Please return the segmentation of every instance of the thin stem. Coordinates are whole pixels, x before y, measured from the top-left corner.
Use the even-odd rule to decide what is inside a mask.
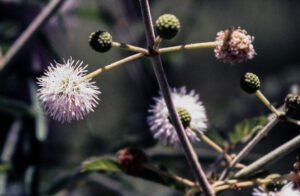
[[[286,117],[286,120],[299,126],[300,126],[300,121],[289,117]]]
[[[57,10],[58,10],[65,0],[52,0],[41,12],[27,28],[22,34],[14,43],[11,47],[7,52],[4,57],[0,59],[0,70],[3,70],[4,67],[10,64],[15,57],[21,52],[28,43],[31,38],[37,33],[50,18],[51,16],[55,14]]]
[[[121,48],[124,49],[135,52],[142,53],[146,55],[150,54],[147,52],[149,51],[144,48],[139,47],[128,44],[116,42],[112,42],[112,46],[115,47]]]
[[[259,141],[268,134],[268,133],[279,121],[279,119],[278,118],[274,118],[268,122],[259,132],[249,143],[245,146],[233,160],[229,166],[223,171],[219,179],[219,181],[224,180],[228,174],[235,166],[238,163],[248,154]]]
[[[200,184],[203,190],[204,194],[211,196],[215,195],[209,183],[201,166],[190,142],[187,137],[177,113],[172,100],[171,95],[170,89],[162,64],[161,60],[160,55],[152,55],[151,57],[153,68],[161,90],[163,96],[170,114],[170,116],[184,151],[191,168],[196,179]],[[145,26],[146,36],[149,48],[153,48],[155,40],[154,32],[150,10],[148,0],[140,0],[141,11],[142,13],[144,25]]]
[[[161,175],[172,178],[183,183],[184,184],[188,185],[187,186],[195,187],[199,186],[194,182],[179,176],[172,174],[171,174],[167,172],[154,167],[148,164],[144,164],[143,167],[155,172]]]
[[[261,92],[260,90],[257,90],[255,94],[257,95],[257,97],[270,109],[278,118],[280,115],[280,114],[275,108],[267,99]]]
[[[154,51],[157,50],[157,49],[159,45],[162,40],[163,39],[159,36],[157,36],[155,40],[155,42],[153,46],[153,49]]]
[[[186,44],[175,46],[169,47],[158,49],[158,53],[163,53],[176,51],[183,50],[193,49],[206,48],[216,47],[219,44],[216,42],[205,42],[201,43]]]
[[[224,181],[224,185],[214,186],[214,190],[216,193],[227,189],[231,189],[233,186],[238,188],[241,187],[246,187],[258,185],[265,184],[273,181],[273,179],[256,179],[252,181],[244,181],[240,182],[236,180]]]
[[[139,58],[145,55],[142,53],[138,53],[133,55],[132,55],[115,62],[106,66],[102,68],[100,68],[92,72],[84,77],[85,80],[90,79],[96,76],[97,76],[103,72],[111,69],[128,62]]]
[[[286,155],[290,152],[300,147],[300,134],[289,141],[278,147],[274,150],[257,160],[245,168],[244,168],[237,172],[234,176],[235,178],[239,178],[244,177],[260,169],[268,164],[281,158]]]
[[[230,156],[225,152],[224,151],[222,148],[209,138],[205,135],[196,130],[195,128],[191,127],[190,128],[199,138],[205,142],[210,146],[213,148],[222,155],[223,155],[229,164],[230,164],[232,160]]]

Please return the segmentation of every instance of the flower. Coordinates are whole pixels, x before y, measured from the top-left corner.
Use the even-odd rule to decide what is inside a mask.
[[[143,170],[144,169],[143,166],[146,162],[147,164],[147,157],[145,153],[141,150],[137,148],[132,147],[128,147],[118,151],[119,158],[119,162],[123,168],[125,172],[132,175],[136,175],[140,174]]]
[[[83,119],[83,116],[92,111],[94,107],[95,107],[99,100],[97,96],[100,92],[97,86],[94,85],[95,82],[90,82],[91,79],[84,79],[85,74],[87,65],[82,68],[83,61],[76,61],[70,58],[62,64],[55,62],[55,65],[51,65],[43,76],[39,78],[37,78],[39,87],[38,92],[38,96],[42,104],[45,109],[47,114],[51,116],[54,119],[63,122],[65,121],[70,122],[74,119]]]
[[[188,137],[192,142],[199,141],[196,135],[189,127],[193,127],[201,133],[207,128],[207,119],[204,106],[203,106],[201,101],[199,101],[199,95],[193,90],[188,93],[185,87],[180,87],[182,88],[172,90],[171,95],[173,101]],[[155,138],[160,140],[165,145],[170,144],[176,147],[180,147],[181,145],[176,131],[172,124],[166,104],[160,92],[160,97],[154,98],[155,102],[155,105],[152,105],[149,110],[150,114],[147,118],[148,123],[151,131]]]
[[[231,28],[229,28],[223,31],[218,32],[217,35],[216,40],[218,44],[214,51],[217,59],[223,59],[224,64],[225,63],[229,63],[231,64],[240,63],[249,59],[252,59],[256,53],[252,44],[254,37],[247,34],[247,32],[239,27],[237,29]]]
[[[298,196],[300,195],[300,191],[296,189],[293,189],[293,184],[294,183],[290,182],[286,184],[278,191],[272,191],[266,192],[262,187],[254,188],[254,192],[251,194],[254,196]]]

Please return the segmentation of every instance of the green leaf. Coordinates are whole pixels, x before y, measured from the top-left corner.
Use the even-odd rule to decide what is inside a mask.
[[[262,126],[268,122],[268,121],[266,117],[257,117],[250,119],[246,119],[239,123],[235,125],[234,129],[229,134],[229,140],[231,144],[238,144],[236,143],[241,142],[243,143],[249,140],[255,132],[256,133],[260,128],[264,127]]]
[[[120,164],[114,158],[106,157],[102,157],[98,158],[92,158],[88,160],[83,162],[81,166],[83,172],[84,171],[109,171],[118,172],[122,172],[122,170]]]
[[[83,178],[84,177],[88,174],[90,173],[86,172],[83,172],[78,169],[76,169],[67,174],[59,177],[53,181],[53,182],[50,186],[45,192],[44,195],[51,195],[55,194],[60,191],[62,190],[72,183]]]
[[[116,172],[120,173],[120,172],[127,175],[120,164],[119,165],[118,161],[113,158],[107,157],[100,157],[98,158],[93,158],[84,162],[81,166],[83,172],[84,171],[91,171],[89,172],[96,171],[109,171]],[[182,191],[184,191],[186,187],[183,183],[174,179],[173,178],[164,176],[154,171],[145,168],[142,172],[142,173],[134,177],[142,178],[142,179],[154,182],[165,185],[172,188]]]
[[[69,185],[77,180],[81,179],[87,175],[96,172],[103,172],[107,171],[111,172],[120,173],[127,175],[120,164],[115,158],[109,157],[98,157],[96,158],[92,158],[87,160],[83,162],[81,166],[81,170],[77,169],[64,176],[63,176],[56,180],[54,182],[48,189],[45,193],[48,194],[54,194],[65,188]],[[168,176],[163,175],[157,172],[147,168],[143,168],[145,169],[138,175],[132,177],[134,177],[158,183],[180,191],[185,191],[188,187],[183,183]]]

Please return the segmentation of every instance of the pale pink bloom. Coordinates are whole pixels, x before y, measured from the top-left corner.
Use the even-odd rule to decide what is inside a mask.
[[[278,191],[272,191],[266,192],[262,187],[254,188],[254,192],[251,194],[254,196],[300,196],[300,192],[298,188],[298,190],[293,188],[293,184],[294,183],[290,182],[286,184]]]
[[[150,114],[147,118],[148,123],[151,131],[155,138],[160,140],[164,145],[170,144],[178,148],[181,146],[177,133],[171,122],[169,117],[169,113],[165,102],[160,92],[160,97],[153,98],[155,101],[155,105],[152,105],[149,110]],[[172,90],[171,94],[175,107],[183,108],[188,111],[191,118],[190,126],[196,129],[202,133],[206,130],[207,126],[207,119],[204,106],[203,106],[201,101],[199,101],[199,95],[193,90],[188,93],[185,87],[180,87],[182,88]],[[185,130],[188,137],[192,142],[199,141],[199,139],[193,131],[188,127]]]
[[[75,119],[83,119],[83,116],[92,111],[98,102],[98,94],[100,94],[98,87],[94,85],[96,83],[89,81],[92,79],[85,80],[84,77],[86,73],[86,69],[87,65],[82,66],[83,62],[74,60],[70,57],[66,62],[65,59],[63,64],[55,63],[55,65],[51,65],[43,76],[37,79],[39,87],[38,91],[38,95],[43,106],[46,111],[46,113],[56,120],[63,122],[65,121],[70,122]]]
[[[254,39],[254,37],[247,34],[247,32],[239,27],[237,29],[231,28],[229,28],[223,31],[218,32],[217,35],[216,40],[218,44],[214,51],[217,59],[221,59],[225,63],[235,64],[236,63],[240,63],[249,59],[252,59],[256,53],[255,51],[252,43]]]

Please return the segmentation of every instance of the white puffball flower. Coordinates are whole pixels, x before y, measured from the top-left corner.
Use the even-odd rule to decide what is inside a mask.
[[[94,86],[95,82],[91,82],[91,79],[85,79],[87,65],[83,66],[83,61],[76,61],[70,58],[62,64],[55,62],[55,65],[51,64],[48,69],[42,77],[37,78],[39,87],[38,92],[38,96],[47,114],[49,115],[54,119],[62,122],[83,119],[83,116],[92,111],[97,104],[99,99],[97,95],[101,93],[95,85]]]
[[[175,107],[179,113],[180,120],[183,122],[183,118],[188,117],[188,120],[186,126],[184,126],[186,133],[191,142],[199,141],[199,139],[195,133],[189,128],[192,127],[201,133],[205,131],[207,127],[207,119],[205,109],[200,100],[199,102],[199,94],[196,94],[194,90],[187,92],[186,87],[182,87],[178,89],[174,88],[171,92],[171,96]],[[147,120],[154,138],[158,139],[165,145],[170,144],[180,149],[181,145],[177,133],[171,122],[166,104],[160,92],[160,97],[154,98],[155,104],[151,106],[149,110],[148,110],[150,114],[147,118]],[[181,117],[179,109],[180,110],[184,112]]]
[[[278,191],[273,192],[273,191],[266,192],[262,187],[254,188],[254,192],[251,194],[254,196],[300,196],[300,190],[294,189],[293,188],[293,184],[294,183],[290,182],[286,184]]]

